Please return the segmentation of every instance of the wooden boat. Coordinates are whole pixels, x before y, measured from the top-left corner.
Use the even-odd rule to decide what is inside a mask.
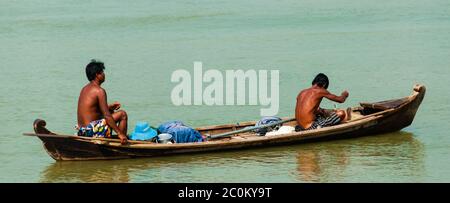
[[[360,103],[360,106],[352,108],[352,119],[344,123],[334,126],[313,130],[294,132],[273,136],[259,136],[252,132],[239,133],[229,137],[214,139],[199,143],[186,143],[164,144],[142,141],[132,141],[127,145],[121,145],[118,139],[97,138],[83,137],[71,135],[62,135],[51,132],[45,128],[46,122],[37,118],[33,125],[35,133],[24,133],[24,135],[35,136],[42,140],[44,147],[50,156],[56,160],[86,160],[109,159],[116,159],[159,156],[173,154],[181,154],[228,150],[291,144],[357,137],[373,135],[400,130],[408,126],[412,123],[416,113],[424,97],[426,90],[425,86],[421,85],[416,85],[413,89],[413,93],[409,96],[404,98],[373,103]],[[211,135],[238,130],[255,125],[256,121],[249,121],[234,124],[218,125],[195,128],[203,135]],[[295,126],[295,121],[284,123],[284,125]]]

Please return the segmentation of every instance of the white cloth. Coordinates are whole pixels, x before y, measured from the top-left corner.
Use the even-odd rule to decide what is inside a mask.
[[[287,134],[290,133],[295,132],[295,128],[291,126],[281,126],[279,130],[275,131],[268,132],[265,136],[274,136],[283,134]]]

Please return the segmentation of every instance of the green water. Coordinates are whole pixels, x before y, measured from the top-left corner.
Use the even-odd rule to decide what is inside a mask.
[[[154,1],[142,0],[127,2],[117,0],[101,1],[76,1],[34,0],[24,1],[0,0],[0,151],[0,182],[450,182],[450,143],[448,122],[450,118],[450,90],[448,81],[450,58],[450,2],[444,0],[424,1],[354,1],[346,0],[326,1],[322,0],[244,1]],[[87,83],[83,69],[92,57],[105,61],[107,80],[104,85],[110,101],[118,100],[128,113],[131,127],[138,121],[148,121],[152,126],[168,120],[179,119],[192,126],[210,125],[258,119],[261,106],[174,106],[171,102],[170,93],[175,84],[170,82],[171,73],[178,69],[193,70],[193,61],[203,61],[203,69],[280,69],[280,116],[292,116],[297,92],[308,85],[317,72],[325,72],[331,79],[330,91],[340,93],[344,88],[349,90],[350,98],[342,107],[357,105],[361,101],[374,101],[402,97],[410,94],[415,83],[426,84],[428,92],[412,125],[400,132],[372,137],[292,146],[196,155],[113,161],[73,162],[57,163],[47,155],[38,139],[20,135],[32,131],[32,123],[35,118],[47,119],[49,129],[71,135],[76,119],[76,103],[80,88]],[[324,107],[332,107],[331,102],[325,102]]]

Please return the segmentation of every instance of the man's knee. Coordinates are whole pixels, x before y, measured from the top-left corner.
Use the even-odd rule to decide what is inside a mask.
[[[122,120],[127,120],[128,117],[126,111],[122,110],[118,111],[120,112],[120,116]]]
[[[341,120],[345,119],[346,114],[345,111],[341,110],[337,110],[336,113],[341,119]]]

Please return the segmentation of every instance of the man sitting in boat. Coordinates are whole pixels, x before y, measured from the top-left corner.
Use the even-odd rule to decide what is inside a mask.
[[[86,67],[86,73],[89,83],[83,87],[80,93],[78,104],[77,116],[78,120],[78,136],[99,137],[104,137],[111,138],[111,129],[116,132],[122,144],[127,144],[127,116],[126,112],[122,110],[117,110],[120,108],[121,104],[117,102],[108,105],[106,92],[100,85],[105,81],[104,64],[103,62],[92,60]]]
[[[340,103],[344,103],[350,94],[346,91],[342,92],[341,96],[337,96],[331,93],[327,90],[329,83],[328,77],[324,74],[320,72],[314,79],[312,83],[312,87],[303,90],[298,94],[295,115],[297,123],[296,131],[317,129],[319,128],[336,125],[342,122],[350,119],[350,114],[351,109],[347,109],[347,112],[342,110],[327,110],[320,108],[320,104],[323,98]]]

